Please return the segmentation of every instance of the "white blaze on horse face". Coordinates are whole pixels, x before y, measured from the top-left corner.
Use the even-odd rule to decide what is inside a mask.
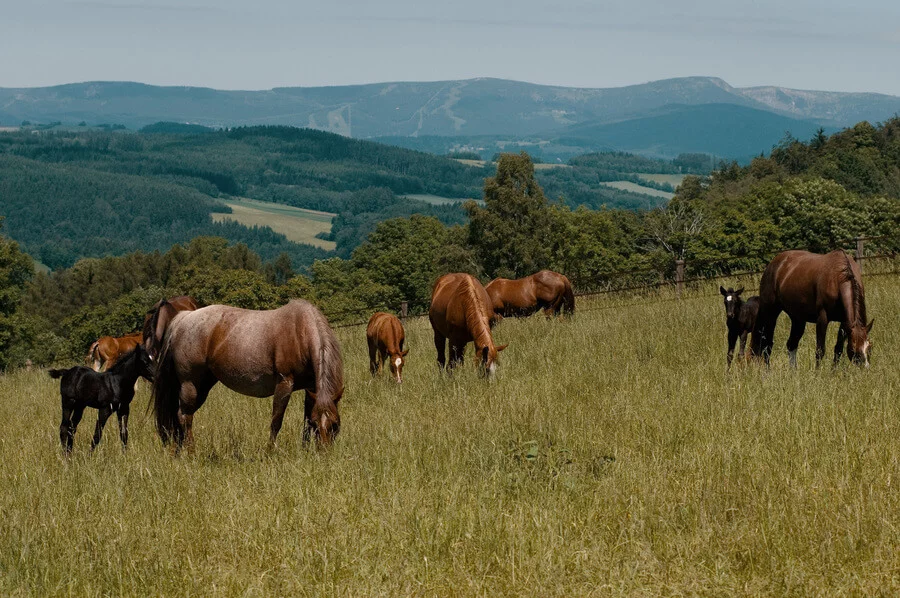
[[[730,295],[726,297],[726,301],[731,302],[733,298]]]
[[[398,357],[396,359],[394,363],[395,367],[399,368],[402,364],[402,358]]]
[[[489,376],[493,376],[496,372],[497,366],[496,362],[493,362],[489,365],[488,370],[488,374]]]

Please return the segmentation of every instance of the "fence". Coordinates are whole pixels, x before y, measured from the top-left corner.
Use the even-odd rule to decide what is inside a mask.
[[[729,278],[743,278],[762,275],[764,269],[733,271],[728,264],[752,261],[762,261],[766,263],[783,250],[763,255],[734,255],[708,260],[691,261],[680,259],[674,260],[674,274],[671,279],[667,279],[664,272],[655,267],[615,272],[605,277],[591,288],[576,291],[576,297],[596,297],[611,294],[645,292],[668,287],[674,290],[673,300],[680,300],[687,285]],[[862,236],[839,241],[838,248],[852,248],[855,259],[862,271],[877,260],[892,260],[900,258],[900,251],[882,251],[866,254],[867,243],[886,239],[898,240],[886,235],[878,236]],[[331,322],[349,316],[362,316],[379,310],[397,313],[402,321],[425,316],[428,312],[410,313],[408,301],[403,300],[398,309],[387,306],[368,307],[325,314]],[[689,277],[685,275],[689,266],[714,271],[721,265],[717,274]],[[338,322],[333,328],[342,328],[364,326],[369,322],[363,321]],[[900,273],[896,268],[882,272],[870,272],[868,276],[896,275]],[[659,277],[658,282],[635,282],[655,276]],[[625,285],[614,285],[615,280],[627,280]]]

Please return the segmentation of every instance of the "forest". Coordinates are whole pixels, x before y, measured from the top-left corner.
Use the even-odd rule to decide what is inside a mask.
[[[414,214],[364,223],[373,231],[345,257],[321,258],[302,271],[286,251],[271,259],[231,236],[198,236],[165,248],[78,260],[72,267],[36,274],[23,245],[4,237],[0,243],[0,368],[81,358],[88,344],[100,335],[129,333],[140,325],[147,308],[164,295],[190,294],[203,303],[225,303],[251,308],[271,308],[294,296],[313,300],[336,323],[354,320],[376,308],[396,309],[401,301],[408,301],[412,313],[426,309],[433,280],[447,271],[467,271],[486,281],[496,276],[519,277],[547,267],[567,274],[578,290],[598,289],[626,283],[651,282],[671,274],[676,259],[686,259],[690,275],[717,274],[764,266],[776,251],[788,248],[828,251],[859,235],[874,236],[873,250],[900,251],[900,117],[875,126],[864,122],[828,137],[821,133],[808,141],[787,138],[767,156],[760,156],[747,165],[724,164],[708,176],[687,176],[668,205],[642,210],[575,207],[548,198],[528,154],[502,154],[493,173],[483,172],[482,203],[466,202],[461,209],[464,216],[448,225],[433,215]],[[391,192],[357,189],[367,198],[360,209],[375,213],[390,203]],[[94,202],[90,211],[116,225],[116,205]],[[185,232],[199,217],[189,210],[181,216]],[[146,206],[145,219],[166,210],[163,204]],[[9,163],[31,159],[13,155],[2,157]],[[19,168],[38,170],[32,163],[17,163]],[[42,226],[55,227],[51,214]],[[68,164],[54,164],[54,168],[81,168]],[[338,196],[349,203],[361,196]],[[110,184],[97,177],[92,185]]]

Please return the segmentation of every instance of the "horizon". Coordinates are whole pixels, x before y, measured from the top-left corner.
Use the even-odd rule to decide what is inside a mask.
[[[129,81],[168,87],[199,87],[235,91],[254,91],[285,87],[330,87],[388,82],[454,81],[485,77],[572,88],[605,89],[710,73],[737,88],[772,86],[801,90],[900,95],[900,79],[882,75],[893,71],[900,44],[900,5],[882,0],[869,0],[850,6],[836,2],[759,0],[750,5],[699,0],[686,7],[657,0],[605,6],[574,0],[565,0],[552,6],[526,0],[513,13],[499,2],[460,0],[452,5],[427,5],[411,0],[395,0],[375,6],[356,0],[330,5],[280,0],[218,0],[213,7],[200,4],[173,5],[162,0],[44,0],[4,7],[5,34],[0,37],[0,52],[18,59],[0,64],[0,87],[16,89],[57,86],[68,82]]]
[[[476,76],[459,79],[385,80],[338,84],[314,85],[283,85],[259,88],[236,88],[214,87],[196,84],[165,84],[136,80],[120,79],[122,80],[104,79],[69,81],[46,85],[24,86],[14,86],[0,85],[0,89],[15,90],[37,89],[94,84],[132,84],[163,88],[180,88],[203,89],[226,92],[262,92],[280,89],[306,89],[352,87],[398,84],[425,84],[466,81],[491,80],[505,81],[537,86],[571,89],[590,90],[618,89],[628,87],[634,87],[673,80],[696,79],[719,80],[734,89],[741,90],[772,87],[804,92],[815,92],[849,94],[872,94],[900,98],[900,93],[894,94],[875,91],[849,91],[833,89],[817,89],[771,84],[749,85],[735,85],[723,77],[716,75],[685,75],[610,86],[593,87],[542,83],[534,81],[490,76]]]

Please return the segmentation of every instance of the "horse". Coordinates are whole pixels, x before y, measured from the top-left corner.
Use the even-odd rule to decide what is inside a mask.
[[[796,250],[781,252],[768,264],[761,279],[759,312],[751,340],[751,355],[763,357],[768,365],[773,344],[776,321],[782,310],[791,318],[791,330],[787,344],[791,365],[796,367],[796,352],[807,323],[816,323],[816,365],[818,368],[825,353],[825,343],[828,322],[841,322],[834,351],[834,365],[838,365],[845,341],[850,362],[868,367],[871,345],[868,336],[875,321],[866,322],[866,311],[864,291],[859,266],[845,251],[839,250],[823,255]]]
[[[391,375],[397,383],[402,383],[402,370],[408,350],[403,348],[405,337],[404,329],[399,319],[393,315],[383,312],[376,312],[369,320],[366,331],[371,373],[373,377],[382,370],[384,361],[389,358]]]
[[[95,372],[99,372],[103,370],[107,370],[114,366],[117,361],[121,356],[134,350],[135,347],[142,342],[142,332],[134,332],[125,336],[119,337],[104,336],[100,338],[91,345],[86,360]]]
[[[162,345],[163,329],[158,327],[158,320],[157,315],[161,306],[166,303],[173,312],[186,311],[193,311],[198,309],[198,303],[191,296],[178,296],[168,299],[163,299],[156,303],[146,314],[142,331],[143,344],[151,358],[155,360],[158,356]]]
[[[429,317],[434,333],[434,340],[437,351],[439,368],[443,369],[448,368],[445,355],[446,344],[449,339],[450,351],[449,371],[462,363],[466,344],[470,342],[474,343],[482,374],[488,377],[492,376],[496,371],[499,352],[505,349],[508,345],[496,346],[491,333],[490,323],[494,317],[494,313],[490,298],[481,283],[471,275],[462,273],[450,273],[439,278],[433,288]]]
[[[186,442],[189,450],[193,447],[192,423],[194,414],[204,403],[211,388],[218,382],[241,394],[256,397],[274,396],[268,449],[273,450],[292,392],[304,389],[306,426],[302,436],[306,442],[313,433],[323,447],[332,443],[340,428],[338,404],[344,389],[341,351],[334,334],[323,314],[309,302],[294,299],[278,309],[259,311],[214,304],[194,311],[178,311],[164,300],[153,315],[154,329],[164,331],[152,393],[158,434],[166,446],[174,440],[176,453]]]
[[[740,296],[744,289],[742,287],[736,291],[732,288],[726,289],[720,285],[720,292],[723,296],[726,313],[726,325],[728,332],[728,341],[727,364],[729,368],[732,362],[736,341],[740,336],[740,345],[739,360],[744,358],[747,337],[752,331],[758,314],[760,301],[758,296],[753,296],[744,301]]]
[[[124,451],[128,442],[128,421],[131,401],[134,397],[136,384],[138,377],[143,377],[149,381],[153,381],[153,364],[143,347],[139,344],[103,373],[99,373],[87,367],[79,366],[68,369],[51,369],[48,373],[53,379],[62,378],[60,387],[62,410],[62,419],[59,432],[61,444],[67,455],[71,453],[75,433],[86,406],[100,410],[91,446],[92,451],[100,442],[104,426],[112,413],[117,413],[120,437]]]
[[[515,280],[500,278],[493,280],[485,287],[496,315],[500,317],[518,317],[529,316],[542,309],[548,318],[560,313],[571,314],[575,312],[575,299],[571,283],[564,275],[548,270],[543,270],[535,274]]]

